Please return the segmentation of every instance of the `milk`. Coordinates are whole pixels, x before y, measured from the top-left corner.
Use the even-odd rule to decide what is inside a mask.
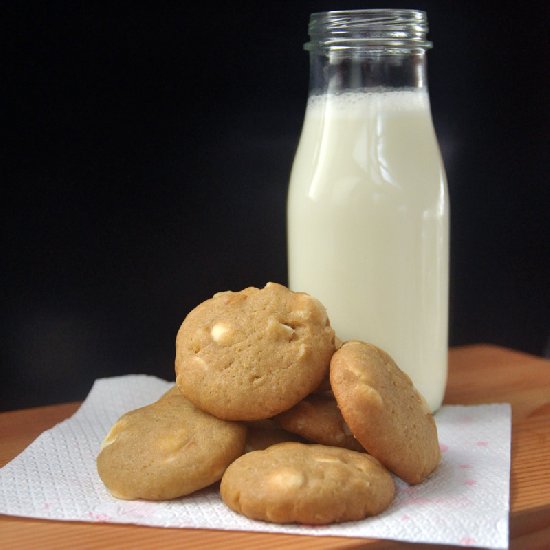
[[[337,335],[341,340],[358,339],[383,347],[410,377],[433,411],[441,405],[446,382],[447,364],[448,282],[448,204],[446,180],[431,119],[428,94],[423,90],[356,92],[310,97],[306,111],[304,124],[291,175],[288,200],[288,241],[289,285],[292,290],[309,292],[325,305]]]

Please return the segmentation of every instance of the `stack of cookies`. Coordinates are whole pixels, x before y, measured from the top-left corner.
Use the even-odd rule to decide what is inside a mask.
[[[421,483],[436,467],[440,459],[436,427],[428,407],[409,379],[383,350],[359,341],[338,343],[323,305],[309,294],[293,292],[281,285],[269,282],[263,289],[248,288],[238,292],[222,292],[197,306],[184,320],[176,337],[176,385],[156,402],[121,416],[106,436],[97,459],[98,474],[113,496],[118,498],[158,500],[179,498],[219,481],[221,497],[231,509],[253,519],[279,523],[323,524],[363,519],[381,512],[389,506],[396,492],[392,473],[410,484]]]

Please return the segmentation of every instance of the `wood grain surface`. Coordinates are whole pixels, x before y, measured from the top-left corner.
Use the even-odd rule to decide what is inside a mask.
[[[449,356],[449,377],[445,400],[449,404],[464,404],[509,402],[512,406],[511,508],[510,521],[510,548],[519,550],[550,549],[550,361],[515,351],[489,345],[476,345],[451,349]],[[48,549],[71,548],[205,548],[219,547],[230,549],[255,548],[265,549],[285,547],[296,549],[361,548],[377,549],[396,548],[418,548],[441,549],[449,546],[411,544],[359,538],[299,536],[281,534],[259,533],[190,529],[168,529],[128,525],[94,524],[27,519],[0,515],[0,547],[8,549],[31,548]],[[0,467],[18,454],[42,432],[74,413],[78,408],[79,402],[0,413]]]

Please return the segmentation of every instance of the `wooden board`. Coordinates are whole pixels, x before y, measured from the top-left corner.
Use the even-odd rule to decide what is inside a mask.
[[[449,356],[449,377],[445,403],[462,404],[508,402],[512,404],[512,433],[510,547],[517,550],[550,548],[550,361],[496,346],[478,345],[451,349]],[[38,548],[42,549],[75,548],[204,548],[221,547],[225,549],[258,548],[264,549],[284,547],[300,549],[357,548],[381,549],[402,547],[438,549],[446,546],[407,544],[358,538],[297,536],[280,534],[236,532],[190,529],[167,529],[127,525],[93,524],[26,519],[0,515],[0,547],[5,548]],[[0,466],[5,464],[24,449],[39,434],[77,411],[78,402],[0,414]]]

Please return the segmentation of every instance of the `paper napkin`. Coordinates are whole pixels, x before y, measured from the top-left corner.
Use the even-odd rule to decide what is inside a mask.
[[[496,548],[508,548],[511,412],[509,404],[466,406],[444,406],[435,415],[442,452],[442,462],[432,476],[421,485],[410,486],[396,478],[397,495],[392,505],[381,515],[361,521],[318,527],[272,524],[249,520],[229,510],[220,499],[217,485],[178,500],[166,502],[126,501],[113,499],[104,487],[96,472],[95,460],[101,441],[112,425],[124,412],[153,402],[173,384],[151,376],[130,375],[97,380],[86,400],[74,415],[41,435],[21,454],[0,470],[0,513],[19,516],[59,520],[142,524],[151,526],[293,533],[304,535],[327,535],[389,539],[404,541]]]

